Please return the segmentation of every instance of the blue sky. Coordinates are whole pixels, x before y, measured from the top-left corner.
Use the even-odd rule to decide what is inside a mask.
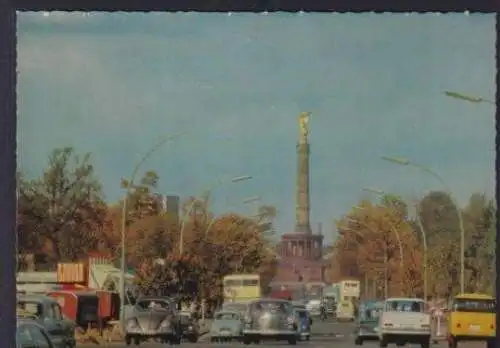
[[[495,94],[495,15],[433,14],[231,14],[161,13],[139,14],[19,13],[18,29],[19,164],[27,176],[39,176],[46,164],[47,156],[54,147],[73,146],[81,153],[91,152],[108,201],[117,201],[123,193],[119,186],[120,178],[128,176],[141,155],[163,137],[180,132],[189,132],[164,146],[151,157],[143,168],[156,170],[160,176],[160,192],[184,196],[198,195],[215,181],[241,175],[253,175],[253,180],[220,186],[213,193],[213,209],[217,212],[231,210],[249,214],[257,207],[241,204],[245,197],[260,195],[263,202],[278,208],[277,226],[280,232],[291,232],[294,225],[296,163],[295,148],[298,134],[297,115],[302,111],[311,111],[311,219],[313,228],[322,221],[325,237],[331,241],[335,220],[341,217],[366,194],[361,193],[362,187],[375,187],[403,195],[422,195],[441,186],[434,179],[413,169],[395,166],[379,159],[383,155],[398,155],[429,166],[442,175],[460,202],[465,203],[472,192],[494,192],[494,107],[487,104],[472,104],[445,97],[442,90],[452,90],[493,99]]]

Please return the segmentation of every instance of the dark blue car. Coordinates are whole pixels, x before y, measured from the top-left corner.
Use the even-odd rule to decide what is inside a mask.
[[[309,341],[310,339],[311,328],[312,320],[310,316],[308,311],[304,308],[295,308],[296,316],[297,316],[298,330],[301,340],[305,340]]]

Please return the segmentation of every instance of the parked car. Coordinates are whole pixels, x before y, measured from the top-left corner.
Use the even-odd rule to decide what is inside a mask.
[[[182,333],[182,337],[187,339],[188,341],[193,343],[197,342],[200,334],[200,331],[198,321],[192,312],[186,311],[180,311],[180,321]]]
[[[215,313],[210,332],[211,340],[212,342],[223,341],[229,341],[235,339],[239,340],[242,338],[243,324],[243,318],[241,313],[237,311],[222,310]]]
[[[63,316],[60,304],[53,298],[41,295],[17,295],[17,312],[19,320],[23,318],[32,320],[45,328],[48,333],[55,348],[73,348],[76,346],[75,331],[75,323]]]
[[[308,311],[304,308],[299,307],[295,307],[295,310],[298,330],[300,339],[303,339],[308,341],[310,340],[312,320]]]
[[[243,343],[247,345],[253,342],[258,343],[262,340],[285,340],[291,345],[295,345],[299,338],[298,329],[293,305],[290,301],[277,299],[260,299],[251,302],[247,311],[245,318],[245,323],[243,333]]]
[[[20,318],[17,319],[16,340],[16,348],[54,348],[56,347],[50,337],[50,335],[44,327],[32,319]]]
[[[127,321],[125,329],[125,341],[128,346],[133,342],[137,345],[146,340],[152,338],[156,338],[166,343],[175,344],[180,344],[182,336],[182,331],[179,313],[177,309],[177,304],[174,299],[166,297],[144,297],[136,301],[133,311]]]

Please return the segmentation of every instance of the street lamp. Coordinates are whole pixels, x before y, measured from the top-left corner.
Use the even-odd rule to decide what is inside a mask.
[[[204,202],[196,197],[188,208],[186,214],[182,220],[181,225],[179,241],[179,254],[182,255],[184,246],[184,231],[186,223],[187,217],[189,217],[195,205]],[[247,180],[252,179],[252,176],[247,175],[243,176],[234,177],[228,180],[220,180],[211,185],[208,189],[205,190],[207,199],[210,195],[212,190],[219,186],[229,183],[233,183]]]
[[[465,232],[463,218],[462,213],[459,206],[456,201],[451,191],[442,177],[428,167],[415,163],[411,162],[410,159],[393,157],[383,156],[382,159],[397,165],[407,166],[411,166],[420,170],[432,176],[439,181],[445,190],[449,197],[456,211],[459,222],[460,234],[461,232],[460,241],[461,239],[460,248],[460,289],[461,293],[464,293],[465,275]]]
[[[148,151],[143,155],[133,168],[128,184],[126,188],[125,196],[123,200],[121,222],[121,251],[120,274],[120,296],[121,300],[120,305],[120,313],[122,328],[124,324],[125,300],[125,290],[126,246],[127,210],[128,199],[136,176],[141,166],[147,159],[164,145],[179,136],[185,134],[185,132],[179,133],[164,138],[157,143]]]
[[[428,274],[428,263],[427,259],[428,251],[427,245],[426,234],[421,220],[419,206],[417,201],[415,204],[415,206],[417,223],[421,232],[423,244],[424,253],[423,258],[424,258],[423,262],[424,274],[423,278],[424,282],[424,300],[427,301]],[[382,196],[386,194],[386,192],[382,190],[370,188],[364,188],[363,191],[373,193]]]
[[[449,91],[444,91],[444,94],[449,97],[473,103],[486,103],[496,105],[494,101],[482,98],[483,97],[473,97],[465,95],[460,93]]]
[[[205,234],[205,238],[208,234],[208,233],[215,223],[220,217],[214,216],[211,220],[206,229]],[[243,200],[243,204],[247,204],[252,202],[259,201],[261,197],[259,196],[252,196],[254,197],[249,197]]]

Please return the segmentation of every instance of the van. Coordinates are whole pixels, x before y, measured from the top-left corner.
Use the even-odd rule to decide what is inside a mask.
[[[494,348],[496,331],[495,325],[496,321],[496,303],[495,298],[485,294],[473,293],[461,294],[455,296],[451,304],[448,325],[448,334],[447,338],[449,348],[456,348],[459,341],[483,341],[487,343],[487,348]]]

